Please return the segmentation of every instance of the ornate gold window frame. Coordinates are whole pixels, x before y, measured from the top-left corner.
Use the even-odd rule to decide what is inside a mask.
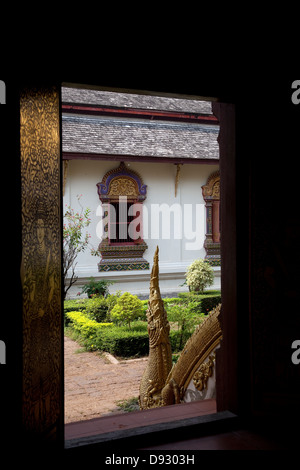
[[[220,266],[221,262],[221,241],[220,210],[220,172],[218,170],[209,176],[206,185],[202,185],[202,192],[205,203],[206,211],[206,232],[204,246],[206,250],[206,255],[205,259],[209,261],[212,266]]]
[[[109,232],[109,211],[111,203],[117,202],[122,198],[126,198],[128,203],[136,203],[141,204],[141,211],[143,202],[146,198],[147,188],[139,174],[127,167],[123,161],[118,167],[107,172],[104,176],[101,182],[97,183],[98,192],[99,198],[102,203],[104,216],[108,221],[103,230],[107,234],[100,243],[98,248],[101,255],[101,259],[98,265],[98,270],[101,272],[115,271],[148,270],[150,265],[143,257],[144,252],[148,247],[142,238],[138,239],[132,243],[110,243]]]

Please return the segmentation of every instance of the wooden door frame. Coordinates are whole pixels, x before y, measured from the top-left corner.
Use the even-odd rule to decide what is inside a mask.
[[[232,426],[234,414],[239,413],[243,406],[239,400],[239,392],[238,375],[241,369],[238,359],[237,302],[237,258],[236,253],[237,241],[236,218],[236,200],[237,180],[235,142],[235,108],[234,104],[216,102],[213,106],[214,113],[218,117],[220,124],[220,170],[221,176],[222,234],[222,324],[224,337],[218,357],[217,380],[217,404],[219,413],[217,417],[212,419],[193,421],[186,420],[185,427],[194,436],[213,429],[224,429],[224,426]],[[114,443],[117,449],[121,446],[127,447],[133,444],[137,446],[139,438],[144,442],[150,443],[166,437],[166,430],[168,430],[170,439],[175,440],[182,437],[182,422],[177,426],[172,423],[164,425],[163,434],[161,428],[155,430],[145,427],[141,430],[137,429],[134,434],[115,436]],[[61,314],[61,349],[60,353],[61,361],[59,366],[60,372],[60,388],[61,398],[57,405],[61,407],[58,411],[59,418],[53,440],[60,449],[63,445],[63,393],[64,382],[63,373],[63,309]],[[91,439],[86,447],[107,448],[107,441],[101,442]],[[59,191],[56,202],[61,209],[61,197]],[[61,175],[62,156],[60,156],[59,170]],[[23,410],[22,422],[27,420]],[[34,432],[32,438],[36,438],[38,433]],[[179,91],[178,96],[186,93]],[[230,246],[230,255],[228,250],[226,246]],[[36,92],[36,87],[30,88]]]

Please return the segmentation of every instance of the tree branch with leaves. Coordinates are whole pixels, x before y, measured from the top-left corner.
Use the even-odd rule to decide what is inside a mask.
[[[64,214],[63,237],[63,264],[64,286],[64,299],[66,296],[68,291],[75,282],[77,281],[78,277],[75,272],[75,269],[77,264],[76,259],[79,253],[84,252],[88,245],[91,236],[88,232],[84,233],[84,229],[90,225],[91,221],[89,216],[91,211],[89,208],[85,209],[81,206],[80,201],[82,195],[77,196],[79,204],[81,208],[81,212],[77,212],[66,204],[66,211]]]

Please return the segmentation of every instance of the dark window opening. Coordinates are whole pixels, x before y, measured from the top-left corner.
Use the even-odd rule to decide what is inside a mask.
[[[136,210],[136,202],[128,202],[125,197],[124,201],[120,196],[120,202],[111,202],[109,208],[109,240],[110,244],[130,244],[135,243],[137,239],[142,238],[141,225],[139,221],[138,221],[141,215],[141,211]],[[134,224],[135,219],[139,223]]]

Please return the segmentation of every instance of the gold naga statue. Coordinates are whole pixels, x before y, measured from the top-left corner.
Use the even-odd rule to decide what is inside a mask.
[[[214,352],[221,342],[222,334],[219,318],[221,307],[220,303],[196,329],[185,345],[176,364],[172,367],[172,351],[169,337],[170,327],[163,301],[161,297],[159,285],[158,246],[155,251],[150,283],[150,291],[147,314],[149,341],[149,355],[147,365],[140,382],[139,409],[146,409],[171,405],[185,401],[188,388],[192,382],[194,390],[202,392],[205,388],[213,372],[215,357]]]

